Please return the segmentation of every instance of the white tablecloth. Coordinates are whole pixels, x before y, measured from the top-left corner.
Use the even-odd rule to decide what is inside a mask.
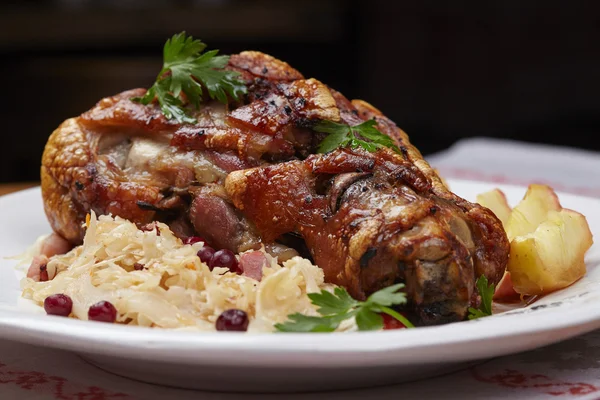
[[[197,392],[156,386],[133,381],[106,373],[86,363],[76,355],[61,351],[0,340],[0,400],[96,400],[119,399],[123,400],[186,399],[224,400],[235,399],[298,399],[320,398],[345,400],[368,398],[381,399],[600,399],[600,330],[559,344],[529,352],[488,361],[465,370],[440,377],[399,385],[360,390],[314,394],[276,395],[252,394],[247,395]],[[563,191],[600,197],[600,154],[569,149],[485,139],[473,139],[460,142],[449,150],[429,157],[430,162],[447,178],[458,178],[521,184],[525,185],[531,182],[545,182]]]
[[[448,150],[427,157],[428,161],[446,178],[452,178],[501,183],[508,183],[526,186],[532,183],[543,183],[551,185],[555,190],[591,197],[600,197],[600,153],[570,148],[485,138],[475,138],[458,142]]]

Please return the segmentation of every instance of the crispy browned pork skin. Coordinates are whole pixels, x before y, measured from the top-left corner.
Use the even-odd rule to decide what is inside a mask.
[[[475,282],[483,273],[491,283],[498,283],[505,269],[508,255],[508,242],[499,220],[487,209],[460,198],[448,190],[401,129],[372,106],[361,100],[351,101],[315,79],[306,79],[287,64],[257,51],[231,56],[228,68],[239,71],[249,90],[243,103],[222,104],[210,101],[195,112],[196,125],[182,125],[166,120],[157,106],[144,106],[129,100],[144,93],[140,88],[106,98],[79,117],[66,120],[50,137],[44,153],[41,171],[45,211],[54,230],[73,244],[80,243],[84,234],[82,224],[88,212],[118,215],[143,225],[155,220],[165,221],[181,236],[199,234],[215,246],[238,252],[266,245],[267,250],[283,258],[299,253],[309,256],[324,270],[326,281],[344,286],[355,297],[362,300],[371,293],[396,282],[405,282],[411,311],[422,325],[464,320],[469,306],[478,304]],[[314,151],[324,136],[310,129],[317,121],[328,120],[353,125],[375,118],[379,130],[393,138],[401,150],[400,154],[384,147],[373,154],[361,149],[338,149],[323,155]]]

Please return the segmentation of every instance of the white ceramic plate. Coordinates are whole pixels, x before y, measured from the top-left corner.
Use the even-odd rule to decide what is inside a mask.
[[[595,245],[587,255],[588,274],[569,288],[548,296],[528,307],[478,320],[433,327],[394,331],[335,334],[286,334],[192,333],[105,324],[46,316],[41,308],[20,298],[19,281],[25,273],[15,269],[15,261],[2,259],[0,263],[0,337],[77,352],[93,363],[111,372],[141,380],[183,387],[225,391],[303,391],[371,386],[414,379],[457,368],[469,362],[533,349],[600,328],[600,246]],[[0,197],[0,257],[19,254],[40,235],[51,231],[44,215],[39,188]],[[592,232],[600,238],[600,200],[560,194],[562,205],[582,212],[587,216]],[[498,186],[464,181],[451,181],[450,185],[455,192],[472,201],[476,194]],[[501,186],[512,205],[518,202],[525,192],[524,188]]]

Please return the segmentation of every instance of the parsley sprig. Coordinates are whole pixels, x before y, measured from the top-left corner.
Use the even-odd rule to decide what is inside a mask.
[[[340,147],[344,147],[349,146],[353,148],[361,147],[369,152],[373,152],[382,147],[388,147],[399,153],[399,149],[390,137],[382,133],[376,128],[376,120],[369,120],[354,126],[336,123],[328,120],[323,120],[316,124],[313,129],[318,132],[327,133],[328,135],[320,144],[318,148],[318,153],[326,153]]]
[[[492,302],[495,289],[495,284],[488,285],[488,280],[485,275],[481,275],[479,279],[477,280],[476,285],[477,288],[481,297],[481,303],[479,309],[476,309],[472,307],[469,308],[469,313],[468,317],[470,320],[493,315],[492,314]]]
[[[223,103],[227,103],[229,97],[237,101],[247,92],[247,88],[242,81],[238,79],[240,73],[233,71],[223,70],[229,60],[229,56],[218,56],[218,50],[213,50],[203,53],[207,45],[181,32],[166,41],[163,50],[163,66],[154,83],[143,97],[139,97],[131,99],[146,105],[150,104],[156,98],[163,114],[168,119],[174,119],[180,123],[196,123],[195,118],[189,116],[184,107],[184,102],[181,96],[183,92],[189,102],[199,109],[200,103],[205,99],[205,91],[211,99],[215,99]]]
[[[409,329],[415,326],[402,315],[389,307],[407,303],[405,292],[399,292],[405,284],[396,284],[373,293],[365,302],[354,300],[344,288],[336,287],[333,293],[323,290],[319,293],[309,293],[308,296],[313,304],[319,307],[316,311],[322,316],[309,316],[298,313],[288,315],[288,321],[282,324],[276,324],[275,328],[282,332],[333,332],[342,321],[354,317],[359,330],[363,331],[374,330],[379,330],[383,328],[383,319],[381,313],[387,314],[398,320]]]

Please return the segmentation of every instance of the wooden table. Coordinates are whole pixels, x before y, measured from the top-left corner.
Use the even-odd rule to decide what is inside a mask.
[[[14,183],[4,183],[0,184],[0,195],[3,195],[22,190],[39,185],[39,182],[18,182]]]

